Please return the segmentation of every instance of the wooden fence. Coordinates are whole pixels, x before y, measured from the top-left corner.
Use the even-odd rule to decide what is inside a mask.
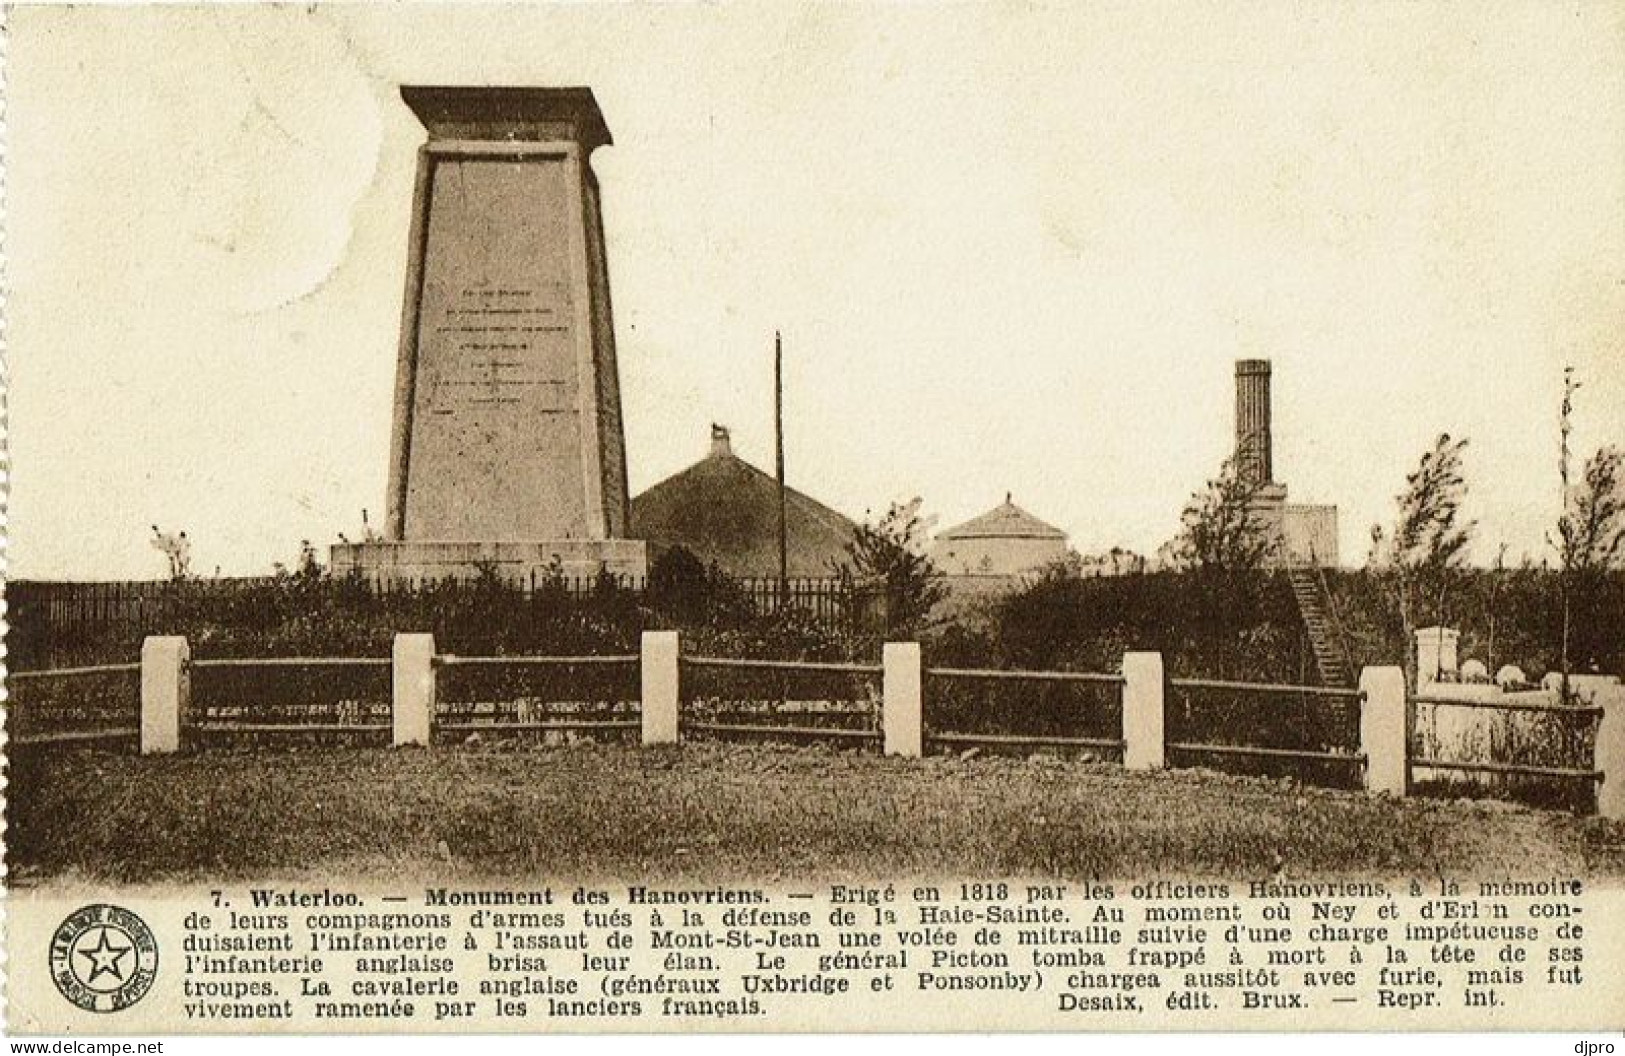
[[[1603,783],[1609,753],[1621,753],[1621,746],[1608,742],[1602,728],[1608,710],[1600,704],[1551,701],[1482,699],[1422,695],[1411,695],[1407,725],[1413,735],[1408,761],[1413,775],[1419,771],[1426,775],[1424,783],[1438,785],[1445,794],[1462,790],[1517,794],[1535,791],[1542,805],[1559,805],[1588,811]],[[1526,740],[1515,760],[1484,758],[1483,746],[1469,758],[1446,758],[1422,742],[1419,712],[1455,709],[1491,714],[1502,719],[1503,730],[1520,732]],[[1561,790],[1556,796],[1538,793],[1554,785]]]
[[[639,655],[461,657],[437,652],[432,634],[398,634],[391,657],[192,659],[185,638],[148,638],[139,663],[15,674],[7,722],[17,745],[138,739],[143,753],[175,751],[189,740],[228,734],[303,736],[374,734],[402,746],[485,733],[608,733],[650,745],[678,743],[686,737],[825,739],[878,743],[887,754],[917,758],[928,745],[1087,749],[1117,757],[1127,770],[1156,770],[1171,764],[1308,763],[1346,776],[1327,780],[1398,797],[1419,790],[1411,770],[1457,770],[1578,784],[1593,793],[1580,808],[1625,819],[1625,689],[1613,685],[1592,705],[1469,702],[1410,696],[1398,668],[1366,668],[1358,690],[1168,678],[1157,653],[1125,653],[1120,673],[924,668],[917,643],[887,643],[881,665],[682,656],[676,631],[645,632]],[[1541,715],[1588,726],[1583,748],[1543,764],[1443,760],[1420,754],[1412,741],[1418,704]],[[1229,712],[1238,696],[1267,711],[1311,701],[1358,722],[1353,742],[1321,734],[1347,727],[1304,725],[1288,740],[1265,743],[1236,724]],[[1020,731],[978,721],[979,712],[1008,717],[1056,692],[1065,691],[1073,728],[1042,726]],[[273,669],[314,674],[331,700],[318,700],[300,686],[271,686]],[[1227,718],[1211,733],[1180,719],[1180,710],[1216,711]],[[106,704],[86,707],[97,682],[106,683]],[[977,689],[956,702],[949,691]],[[246,683],[223,677],[253,673]]]

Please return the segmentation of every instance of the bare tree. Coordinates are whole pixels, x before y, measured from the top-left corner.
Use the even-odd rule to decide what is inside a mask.
[[[1571,517],[1571,455],[1569,439],[1572,428],[1573,398],[1580,385],[1571,365],[1564,368],[1564,390],[1560,413],[1560,443],[1559,470],[1563,508],[1558,520],[1558,539],[1554,544],[1549,535],[1547,541],[1558,551],[1560,566],[1559,584],[1561,597],[1562,619],[1560,654],[1560,701],[1567,702],[1569,698],[1571,629],[1572,623],[1572,589],[1579,546],[1577,520]]]
[[[1497,600],[1502,581],[1505,577],[1507,544],[1503,541],[1498,548],[1495,564],[1491,573],[1487,611],[1487,623],[1488,629],[1486,651],[1486,664],[1489,671],[1494,672],[1498,670],[1495,660],[1495,644],[1497,624]]]
[[[1468,442],[1442,433],[1406,479],[1406,488],[1397,498],[1398,514],[1385,560],[1393,578],[1394,592],[1404,636],[1407,679],[1413,687],[1418,683],[1413,647],[1418,615],[1425,601],[1433,598],[1436,617],[1442,618],[1448,589],[1465,558],[1475,524],[1462,519],[1461,511],[1468,490],[1462,468],[1462,454]]]
[[[186,580],[190,575],[191,543],[184,529],[178,533],[161,532],[157,525],[153,525],[151,545],[165,555],[167,563],[170,579],[176,581]]]

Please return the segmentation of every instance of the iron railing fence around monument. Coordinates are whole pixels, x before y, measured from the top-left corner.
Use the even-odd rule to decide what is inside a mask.
[[[711,585],[672,584],[663,589],[646,577],[610,575],[571,577],[540,575],[532,571],[525,579],[492,585],[476,581],[402,580],[367,583],[368,590],[382,597],[412,596],[428,591],[455,589],[512,590],[531,603],[552,598],[576,604],[586,604],[618,597],[680,610],[738,606],[760,616],[791,612],[846,629],[877,631],[886,626],[887,604],[883,591],[857,586],[838,577],[794,577],[781,581],[776,577],[720,575]],[[676,615],[703,620],[709,613],[701,611],[679,611]]]
[[[549,600],[583,607],[618,599],[643,607],[658,603],[664,608],[698,608],[730,605],[761,616],[790,610],[846,631],[874,634],[886,626],[886,602],[882,594],[832,577],[791,579],[783,584],[775,577],[722,577],[726,600],[706,591],[652,590],[646,577],[604,576],[578,577],[530,576],[521,581],[490,583],[430,579],[369,582],[358,578],[224,577],[177,580],[83,582],[65,581],[16,581],[6,585],[8,666],[12,671],[88,666],[132,652],[145,636],[199,632],[203,627],[261,628],[285,615],[290,619],[351,608],[392,610],[416,604],[462,612],[494,591],[510,592],[531,606],[549,607]],[[709,612],[675,612],[675,616],[704,620]]]
[[[684,738],[818,741],[862,744],[880,741],[883,667],[859,663],[682,656],[679,660],[679,728]]]
[[[1120,762],[1123,754],[1123,675],[1112,673],[928,667],[924,669],[922,714],[925,744],[967,750],[978,748],[1005,750],[1056,749]]]
[[[128,655],[146,635],[168,633],[195,599],[206,593],[220,609],[274,582],[270,576],[200,580],[158,580],[85,582],[16,580],[5,584],[7,635],[7,666],[13,671],[93,666],[112,655]]]

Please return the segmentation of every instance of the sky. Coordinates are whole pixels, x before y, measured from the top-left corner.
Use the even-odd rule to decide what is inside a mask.
[[[5,152],[10,574],[15,578],[149,578],[165,571],[149,526],[188,531],[197,572],[254,575],[382,517],[414,167],[424,133],[398,96],[400,84],[590,85],[616,139],[592,156],[602,187],[631,483],[636,493],[704,456],[712,421],[730,426],[738,454],[772,470],[772,333],[785,335],[789,482],[854,518],[917,494],[945,528],[1012,496],[1089,553],[1121,545],[1149,554],[1177,530],[1180,508],[1230,453],[1235,359],[1273,360],[1276,475],[1296,501],[1338,504],[1344,563],[1362,562],[1372,522],[1391,523],[1404,476],[1440,431],[1464,437],[1479,557],[1541,555],[1559,507],[1557,414],[1565,364],[1581,377],[1573,438],[1580,455],[1625,439],[1625,7],[1598,3],[1333,4],[1264,2],[1226,4],[724,5],[10,7]]]

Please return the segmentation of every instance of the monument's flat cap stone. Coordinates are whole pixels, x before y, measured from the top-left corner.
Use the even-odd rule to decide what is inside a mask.
[[[592,90],[584,87],[549,88],[505,87],[401,86],[402,99],[426,127],[432,139],[548,141],[564,139],[578,141],[587,152],[613,141]]]

